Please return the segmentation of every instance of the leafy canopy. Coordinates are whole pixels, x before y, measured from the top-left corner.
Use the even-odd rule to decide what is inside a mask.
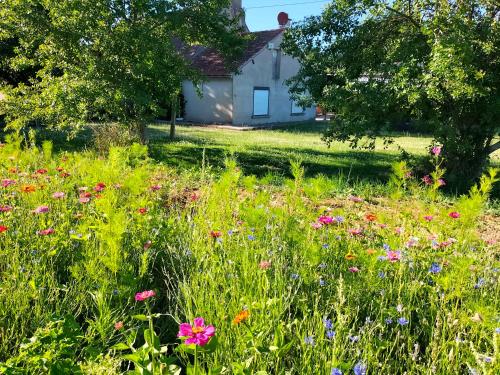
[[[197,43],[217,49],[227,56],[229,62],[239,53],[242,47],[237,21],[229,18],[221,10],[229,5],[229,0],[5,0],[0,3],[0,44],[15,41],[14,53],[1,55],[0,65],[15,71],[25,71],[29,68],[35,71],[29,80],[15,84],[5,79],[0,89],[7,97],[0,104],[0,113],[5,112],[8,126],[19,129],[34,121],[40,121],[50,127],[72,128],[90,119],[113,120],[131,124],[144,123],[158,114],[162,106],[178,93],[182,79],[197,81],[201,78],[188,64],[179,51],[179,45]]]
[[[299,74],[290,81],[292,93],[299,98],[309,93],[309,99],[338,115],[324,138],[329,142],[336,140],[350,142],[352,146],[374,146],[375,136],[383,133],[391,123],[410,120],[426,124],[431,128],[437,142],[443,143],[449,173],[462,177],[475,177],[481,170],[489,154],[500,146],[495,140],[500,128],[500,5],[497,0],[339,0],[331,3],[320,16],[308,18],[290,29],[285,38],[285,50],[303,63]],[[366,135],[369,140],[368,144],[360,142]]]

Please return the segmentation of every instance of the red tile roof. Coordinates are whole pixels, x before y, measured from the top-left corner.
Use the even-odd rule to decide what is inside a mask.
[[[182,52],[185,57],[191,62],[193,67],[197,68],[204,76],[228,76],[232,73],[226,66],[223,56],[215,50],[199,45],[186,47]],[[269,30],[249,33],[254,37],[248,43],[246,48],[243,54],[237,62],[237,66],[240,67],[252,58],[260,51],[267,46],[267,44],[284,31],[284,29],[278,29],[274,30]]]

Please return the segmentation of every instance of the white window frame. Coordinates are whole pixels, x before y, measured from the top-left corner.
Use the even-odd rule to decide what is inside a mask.
[[[254,87],[253,90],[253,102],[252,117],[256,117],[257,118],[262,117],[269,117],[270,113],[270,88],[268,87]],[[256,97],[256,94],[260,92],[261,93],[266,92],[267,94],[267,110],[265,111],[261,108],[263,108],[265,104],[261,103],[263,98]],[[256,104],[260,105],[260,107],[256,107]]]

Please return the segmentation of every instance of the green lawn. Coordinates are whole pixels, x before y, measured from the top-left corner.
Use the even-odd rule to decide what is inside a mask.
[[[341,174],[357,179],[383,180],[387,177],[391,163],[397,160],[400,155],[398,146],[402,147],[408,152],[415,155],[423,155],[432,139],[426,136],[416,136],[396,135],[394,144],[385,149],[381,139],[378,143],[375,151],[353,151],[346,144],[334,143],[330,148],[320,139],[326,124],[310,122],[273,130],[239,131],[203,127],[179,126],[177,130],[178,139],[172,143],[168,139],[169,125],[153,125],[150,129],[151,145],[150,150],[154,158],[167,164],[182,167],[190,167],[201,164],[205,154],[205,160],[211,165],[217,167],[221,165],[227,152],[233,152],[245,173],[261,176],[271,172],[285,175],[289,174],[289,160],[296,157],[302,158],[308,176],[313,176],[319,173],[329,176]]]

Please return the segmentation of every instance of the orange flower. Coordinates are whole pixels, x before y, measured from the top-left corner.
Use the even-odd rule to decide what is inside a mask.
[[[373,222],[377,220],[377,219],[376,215],[369,213],[371,214],[366,214],[365,216],[365,220],[369,222]]]
[[[372,255],[376,254],[376,250],[372,249],[367,249],[367,253],[368,255]]]
[[[122,329],[124,325],[122,321],[118,321],[120,322],[116,322],[114,325],[115,330],[120,330]]]
[[[350,260],[354,260],[358,257],[357,256],[351,253],[350,253],[346,255],[345,258],[347,260],[352,261]]]
[[[233,324],[237,325],[245,321],[249,318],[250,314],[248,310],[241,310],[243,311],[239,312],[233,320]]]
[[[33,185],[23,185],[21,189],[22,192],[27,193],[31,193],[36,191],[36,187]]]
[[[14,174],[19,173],[19,169],[16,167],[10,167],[9,169],[9,173],[10,173]]]

